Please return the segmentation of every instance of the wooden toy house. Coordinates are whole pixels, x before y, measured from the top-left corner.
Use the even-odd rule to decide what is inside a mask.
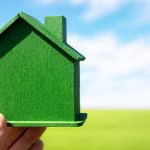
[[[21,12],[3,27],[0,31],[0,112],[4,114],[6,117],[8,124],[14,126],[79,126],[83,124],[86,118],[86,114],[80,113],[80,62],[86,58],[66,43],[66,20],[63,16],[55,17],[45,17],[45,25],[42,24],[34,18],[22,12]]]

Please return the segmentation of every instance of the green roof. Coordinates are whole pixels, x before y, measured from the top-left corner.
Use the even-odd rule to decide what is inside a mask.
[[[22,18],[24,20],[33,27],[41,33],[52,42],[58,46],[61,50],[67,54],[72,58],[75,60],[80,61],[84,60],[85,58],[85,57],[74,49],[69,45],[66,43],[64,43],[60,41],[53,35],[47,30],[45,26],[33,17],[28,15],[23,12],[20,12],[2,28],[0,30],[0,34],[1,34],[11,26],[14,22],[20,18]]]

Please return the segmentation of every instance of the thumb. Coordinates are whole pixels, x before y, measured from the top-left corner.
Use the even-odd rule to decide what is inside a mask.
[[[5,118],[1,113],[0,115],[0,150],[2,150],[2,148],[3,148],[6,141],[6,134],[7,124]]]

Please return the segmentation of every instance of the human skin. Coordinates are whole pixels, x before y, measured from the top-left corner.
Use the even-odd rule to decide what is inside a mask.
[[[0,150],[43,150],[43,144],[41,140],[40,141],[40,137],[44,132],[46,128],[42,127],[36,127],[32,128],[20,127],[14,128],[16,127],[7,127],[7,125],[5,117],[1,114],[0,115]]]

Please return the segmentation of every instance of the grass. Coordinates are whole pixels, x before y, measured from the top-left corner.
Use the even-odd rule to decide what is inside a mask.
[[[46,132],[43,136],[42,139],[44,142],[45,146],[44,150],[149,150],[150,148],[150,110],[86,110],[88,111],[83,111],[88,113],[88,118],[86,122],[83,127],[73,128],[48,128]]]

